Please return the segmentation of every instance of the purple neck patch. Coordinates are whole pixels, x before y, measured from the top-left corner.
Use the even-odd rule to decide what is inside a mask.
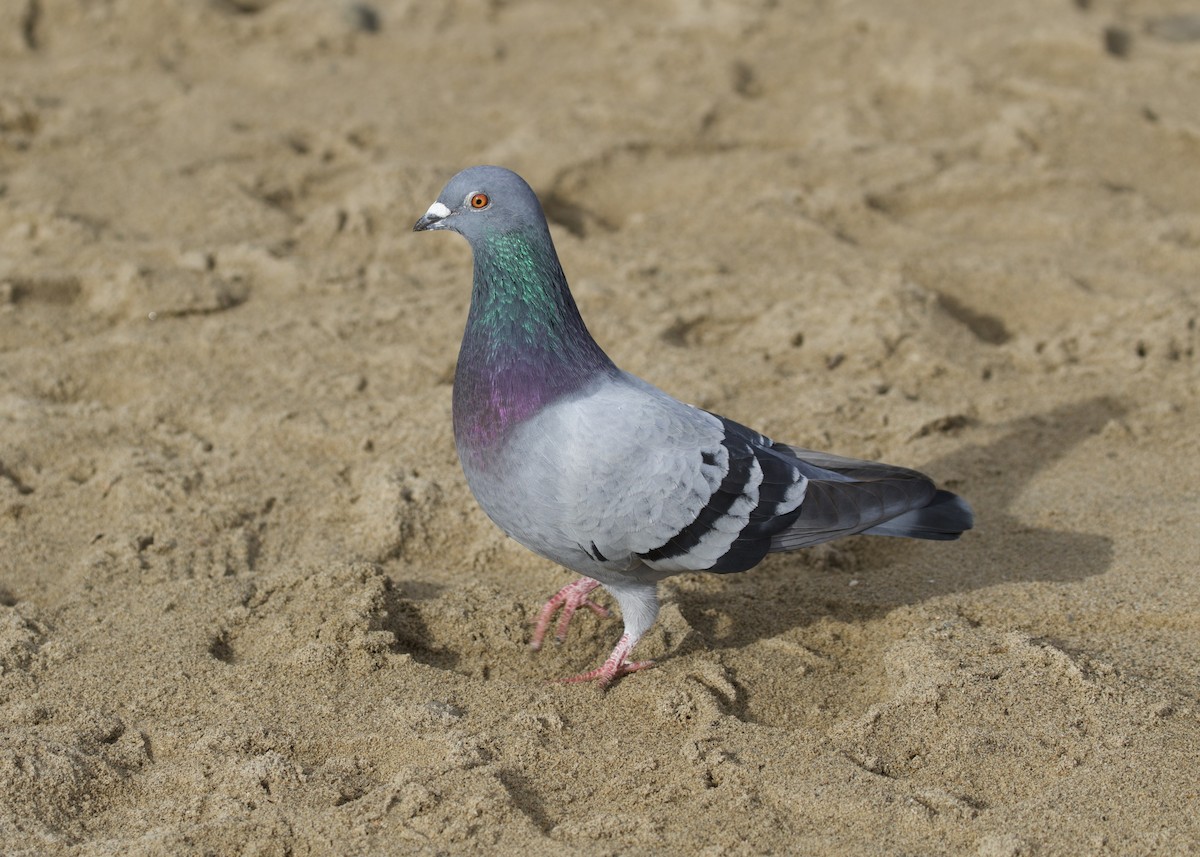
[[[471,305],[457,364],[454,389],[454,421],[456,442],[460,451],[481,462],[510,436],[512,429],[558,398],[582,387],[600,373],[615,371],[615,366],[590,336],[573,300],[547,231],[536,233],[493,234],[472,242],[475,253],[475,271]]]

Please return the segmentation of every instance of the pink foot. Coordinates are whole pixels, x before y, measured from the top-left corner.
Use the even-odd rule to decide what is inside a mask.
[[[582,577],[564,587],[543,606],[538,616],[530,644],[530,648],[535,651],[539,650],[554,613],[561,607],[562,611],[555,629],[555,640],[560,643],[565,640],[569,623],[580,606],[591,610],[598,616],[606,618],[611,614],[607,608],[589,599],[588,595],[599,586],[599,582],[586,577]]]
[[[627,657],[633,646],[630,642],[628,634],[624,634],[604,664],[598,668],[585,673],[558,680],[562,683],[578,683],[595,680],[601,689],[607,688],[615,679],[633,672],[653,666],[654,660],[628,662]]]

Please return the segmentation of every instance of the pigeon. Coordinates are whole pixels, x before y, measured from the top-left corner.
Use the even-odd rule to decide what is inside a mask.
[[[734,573],[754,568],[768,553],[798,549],[854,534],[952,541],[974,525],[971,506],[915,470],[809,450],[777,442],[733,420],[684,403],[618,367],[590,335],[570,291],[537,195],[520,176],[499,166],[475,166],[457,173],[413,227],[414,231],[451,231],[465,237],[473,252],[473,288],[453,385],[453,424],[456,447],[467,482],[482,509],[502,531],[533,552],[583,576],[553,595],[538,615],[530,646],[539,650],[556,612],[555,638],[561,643],[578,609],[609,615],[591,594],[602,586],[620,606],[625,632],[600,667],[562,681],[595,681],[602,687],[654,663],[630,659],[632,650],[658,617],[657,582],[671,575],[692,572]]]

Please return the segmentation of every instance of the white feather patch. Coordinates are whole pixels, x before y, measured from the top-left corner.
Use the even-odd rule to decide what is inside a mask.
[[[776,513],[780,515],[790,513],[800,506],[806,494],[808,479],[799,473],[799,469],[793,469],[793,484],[786,490],[783,501],[778,506]]]
[[[750,514],[758,506],[759,490],[763,477],[762,469],[756,458],[751,458],[749,477],[742,494],[735,500],[726,514],[713,523],[712,527],[701,537],[696,545],[681,555],[647,562],[652,568],[665,571],[706,570],[729,550],[737,537],[749,522]]]

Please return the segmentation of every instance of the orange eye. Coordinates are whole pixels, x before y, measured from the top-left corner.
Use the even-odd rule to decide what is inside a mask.
[[[475,209],[480,209],[484,208],[489,204],[490,200],[486,193],[478,192],[471,196],[469,201],[472,208]]]

